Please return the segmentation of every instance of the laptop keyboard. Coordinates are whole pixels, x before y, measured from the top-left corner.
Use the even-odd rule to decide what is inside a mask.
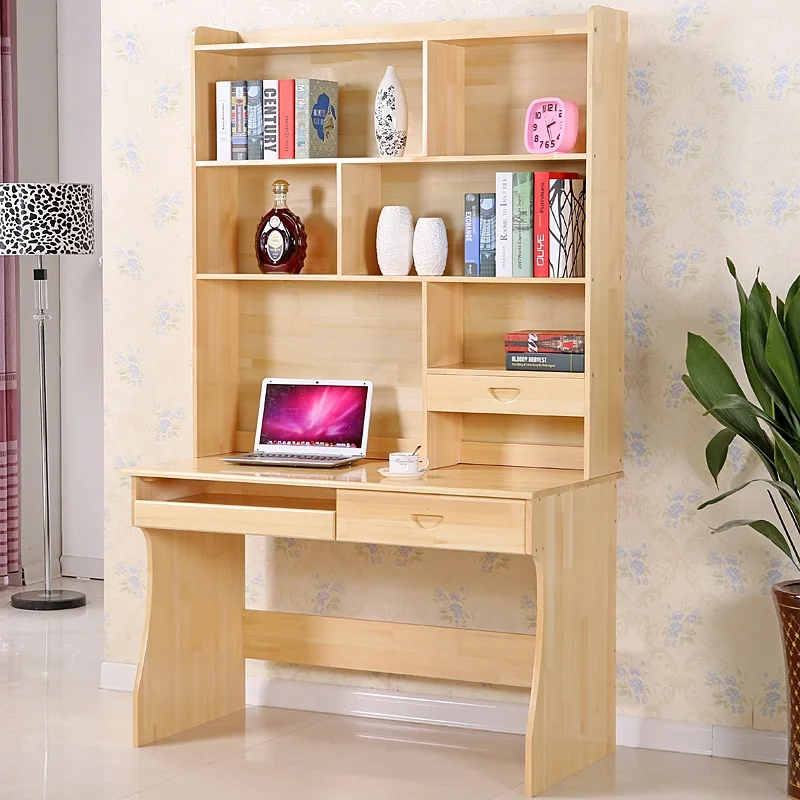
[[[247,453],[244,457],[250,459],[263,459],[272,461],[275,460],[290,460],[295,461],[302,460],[325,461],[334,461],[343,460],[343,456],[312,455],[304,454],[274,453],[258,452]]]

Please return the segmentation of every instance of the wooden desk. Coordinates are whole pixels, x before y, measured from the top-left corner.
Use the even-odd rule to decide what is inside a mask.
[[[615,551],[617,474],[583,481],[583,471],[460,465],[434,470],[423,479],[385,479],[376,471],[386,463],[370,461],[343,470],[261,469],[225,464],[214,456],[127,471],[132,477],[133,523],[144,530],[148,553],[148,587],[146,621],[134,699],[134,745],[142,746],[244,708],[245,658],[532,688],[524,767],[527,794],[534,795],[613,751],[615,744]],[[532,555],[536,566],[537,628],[535,636],[250,610],[245,609],[244,535],[263,535]]]

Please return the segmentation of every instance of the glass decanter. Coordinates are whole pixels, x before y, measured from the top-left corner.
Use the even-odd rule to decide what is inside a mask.
[[[287,207],[287,199],[289,184],[283,180],[277,180],[272,184],[274,195],[274,206],[262,219],[257,229],[255,244],[259,267],[262,273],[299,273],[303,268],[307,251],[307,237],[303,221]]]

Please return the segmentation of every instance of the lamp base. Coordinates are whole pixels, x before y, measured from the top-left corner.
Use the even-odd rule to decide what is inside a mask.
[[[43,589],[20,592],[11,596],[11,606],[16,609],[39,611],[49,611],[79,608],[86,605],[86,595],[76,591],[56,589],[49,592]]]

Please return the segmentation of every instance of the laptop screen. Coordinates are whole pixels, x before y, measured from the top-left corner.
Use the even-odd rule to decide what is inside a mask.
[[[367,411],[368,386],[312,384],[285,384],[267,383],[264,401],[259,444],[280,447],[294,446],[344,448],[361,448]]]

